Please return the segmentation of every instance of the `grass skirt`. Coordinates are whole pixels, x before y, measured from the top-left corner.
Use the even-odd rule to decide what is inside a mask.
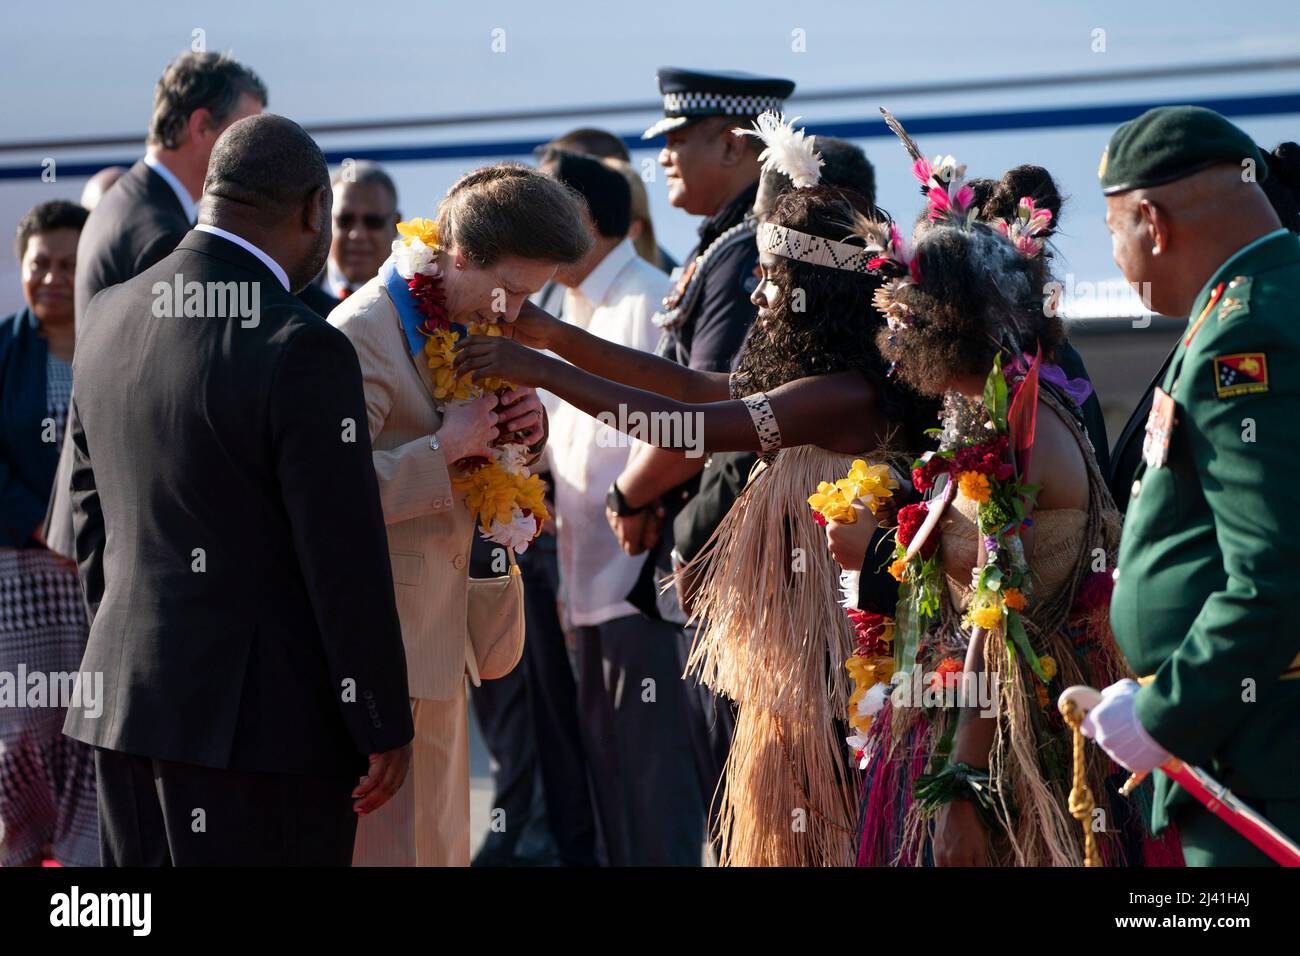
[[[839,603],[839,570],[828,554],[824,530],[814,520],[806,499],[821,481],[833,481],[846,475],[855,457],[806,446],[781,450],[770,466],[758,466],[745,490],[687,573],[699,575],[700,589],[693,616],[701,622],[687,672],[739,704],[735,732],[719,793],[717,845],[723,866],[845,866],[854,863],[859,781],[840,733],[851,689],[844,665],[854,646],[853,630]]]

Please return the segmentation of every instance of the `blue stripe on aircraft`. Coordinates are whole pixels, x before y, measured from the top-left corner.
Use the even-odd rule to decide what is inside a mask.
[[[908,131],[915,135],[1117,125],[1169,100],[1150,102],[1013,111],[954,114],[905,118]],[[398,146],[382,146],[324,150],[325,160],[334,165],[348,158],[390,163],[471,158],[497,158],[529,155],[543,140],[530,139]],[[1231,117],[1244,117],[1300,113],[1300,92],[1267,95],[1228,97],[1193,100],[1192,104],[1209,108]],[[893,135],[882,119],[816,123],[816,133],[850,140]],[[109,165],[131,165],[139,156],[59,163],[56,172],[67,177],[85,177]],[[0,180],[39,179],[44,168],[38,164],[0,166]],[[621,137],[631,150],[644,149],[650,144],[635,133]]]

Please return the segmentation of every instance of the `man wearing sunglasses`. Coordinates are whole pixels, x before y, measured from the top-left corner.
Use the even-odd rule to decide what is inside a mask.
[[[336,298],[343,299],[375,276],[391,251],[391,243],[397,237],[396,224],[400,218],[397,206],[397,191],[392,179],[381,167],[368,161],[344,162],[333,178],[333,235],[326,268],[325,289]]]

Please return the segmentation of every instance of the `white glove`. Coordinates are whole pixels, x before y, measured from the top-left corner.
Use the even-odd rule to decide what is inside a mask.
[[[1081,724],[1081,732],[1099,745],[1120,765],[1134,773],[1145,773],[1167,762],[1172,757],[1149,734],[1141,724],[1135,712],[1135,696],[1141,687],[1133,679],[1125,679],[1102,690],[1102,700],[1090,712]]]

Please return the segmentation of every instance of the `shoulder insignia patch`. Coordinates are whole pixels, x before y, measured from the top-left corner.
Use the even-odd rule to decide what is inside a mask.
[[[1216,396],[1221,399],[1238,395],[1260,393],[1268,391],[1268,376],[1266,356],[1262,353],[1244,353],[1214,357],[1213,364]]]
[[[1250,311],[1250,297],[1253,278],[1245,276],[1237,276],[1229,282],[1220,302],[1217,315],[1219,321],[1246,314]]]

